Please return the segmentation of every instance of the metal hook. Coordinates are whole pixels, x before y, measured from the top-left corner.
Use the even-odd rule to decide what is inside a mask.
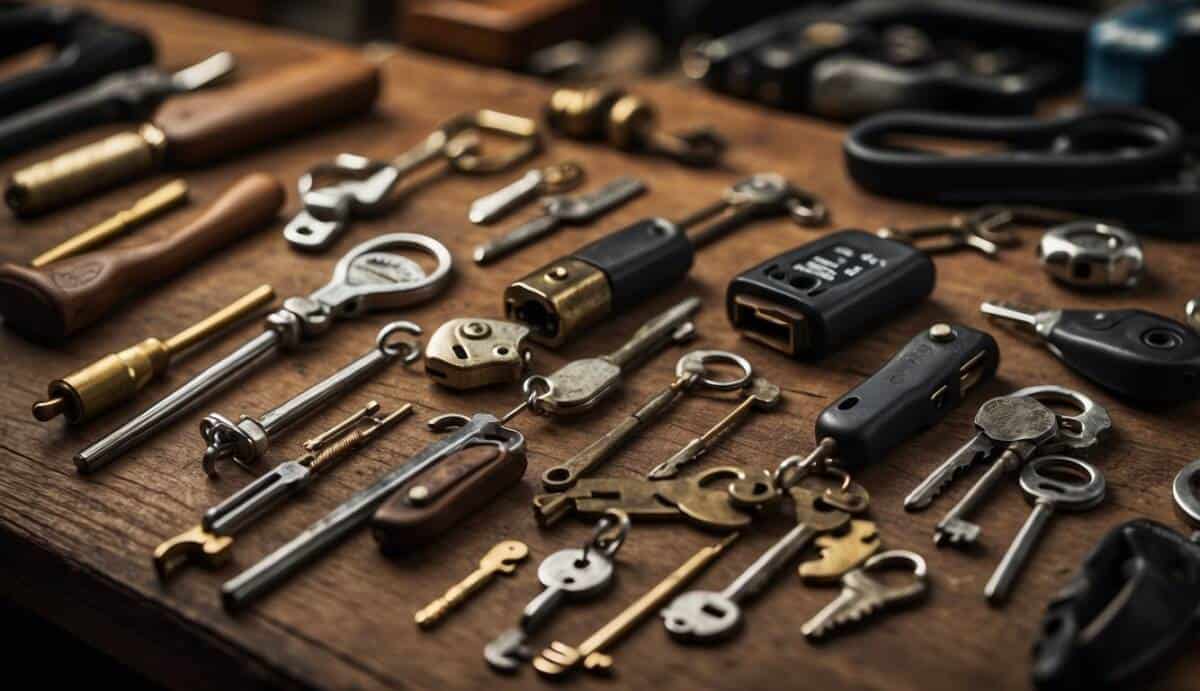
[[[590,549],[596,548],[608,558],[612,558],[623,544],[631,526],[630,518],[626,512],[619,509],[612,508],[605,511],[605,513],[597,523],[591,537],[582,547],[582,561],[587,562]]]

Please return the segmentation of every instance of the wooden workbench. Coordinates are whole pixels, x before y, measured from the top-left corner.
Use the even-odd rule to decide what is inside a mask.
[[[856,189],[842,170],[839,128],[820,121],[771,112],[681,85],[646,84],[636,87],[660,104],[666,124],[716,124],[731,142],[728,170],[703,172],[556,139],[542,161],[576,158],[586,164],[592,186],[624,173],[644,177],[652,191],[589,228],[571,229],[485,269],[469,262],[469,248],[499,230],[474,227],[464,218],[468,201],[514,177],[437,179],[377,220],[361,221],[326,254],[301,256],[284,244],[279,230],[299,205],[292,190],[281,221],[144,295],[57,350],[38,347],[0,331],[0,403],[0,590],[164,685],[183,688],[244,688],[252,684],[325,687],[518,688],[542,683],[528,667],[513,680],[495,676],[481,660],[482,645],[514,621],[537,590],[536,564],[551,551],[578,544],[591,528],[572,519],[550,531],[537,530],[528,507],[540,473],[587,444],[669,380],[677,352],[662,354],[629,377],[622,393],[596,414],[564,423],[527,415],[514,423],[529,439],[529,468],[524,482],[420,554],[404,560],[386,560],[363,530],[244,614],[232,617],[219,606],[218,586],[432,439],[422,422],[439,413],[504,412],[519,399],[514,389],[456,394],[433,386],[420,369],[395,367],[279,440],[264,468],[297,452],[299,442],[375,397],[388,409],[412,401],[418,414],[237,538],[233,564],[216,573],[193,567],[165,586],[156,579],[149,556],[157,543],[195,524],[201,512],[250,480],[232,467],[216,482],[201,473],[197,423],[206,412],[259,414],[364,352],[383,322],[412,319],[431,331],[448,318],[467,315],[498,316],[505,283],[581,243],[647,215],[678,217],[715,198],[727,184],[753,171],[777,171],[828,200],[838,227],[900,226],[945,218],[945,211],[878,200]],[[1045,605],[1101,534],[1119,522],[1145,515],[1182,529],[1169,501],[1171,477],[1200,447],[1195,404],[1153,413],[1131,408],[1071,374],[1038,345],[995,328],[1002,350],[1001,373],[940,425],[860,474],[887,546],[921,551],[930,561],[934,591],[926,607],[888,617],[817,648],[804,641],[798,627],[836,592],[806,587],[789,571],[748,611],[748,627],[736,641],[706,649],[672,643],[657,620],[648,622],[614,650],[618,687],[670,689],[799,687],[945,690],[1028,687],[1030,647]],[[262,328],[251,322],[149,387],[136,402],[77,428],[34,422],[28,411],[49,380],[150,335],[165,337],[261,282],[271,282],[280,296],[305,295],[326,282],[336,259],[357,242],[391,230],[427,233],[447,243],[457,259],[457,280],[441,298],[414,308],[343,323],[308,350],[277,360],[109,467],[88,477],[77,475],[70,456]],[[701,463],[766,467],[811,448],[813,418],[832,399],[867,375],[919,330],[941,319],[985,327],[977,308],[981,298],[1009,298],[1048,305],[1139,306],[1176,316],[1200,288],[1197,247],[1147,240],[1150,280],[1130,295],[1082,296],[1050,283],[1033,258],[1034,235],[995,262],[969,252],[937,258],[939,283],[934,298],[818,364],[799,364],[737,337],[722,314],[724,285],[736,272],[818,235],[782,219],[755,224],[701,252],[690,280],[556,352],[536,349],[534,368],[544,373],[575,357],[609,351],[644,320],[688,294],[703,297],[698,346],[740,351],[787,393],[781,412],[756,416]],[[1096,458],[1109,478],[1110,498],[1094,512],[1056,519],[1006,607],[993,610],[982,600],[982,586],[1028,508],[1013,481],[1007,484],[982,515],[984,548],[975,556],[932,547],[931,532],[948,499],[923,514],[905,514],[900,501],[924,473],[968,438],[976,405],[989,397],[1041,382],[1078,387],[1110,407],[1117,433]],[[532,80],[401,51],[386,61],[383,99],[371,117],[316,132],[211,169],[186,172],[195,203],[123,241],[158,236],[178,226],[238,176],[253,169],[273,172],[291,189],[305,167],[345,150],[385,158],[410,146],[450,114],[483,106],[524,114],[538,113],[549,88]],[[166,6],[96,2],[106,13],[145,25],[156,35],[165,66],[187,65],[219,49],[234,50],[247,77],[331,50],[329,44]],[[713,538],[682,524],[636,525],[619,557],[617,584],[610,594],[560,613],[532,643],[578,642]],[[168,178],[162,174],[28,223],[0,217],[0,253],[20,262],[122,208]],[[432,633],[421,633],[412,622],[413,612],[469,572],[487,549],[503,537],[526,541],[533,554],[513,578],[501,578]],[[643,472],[728,411],[728,401],[692,396],[601,471],[630,477]],[[699,579],[698,585],[720,589],[789,527],[777,519],[757,526]],[[107,133],[91,132],[0,164],[4,176],[25,164]],[[1175,663],[1163,681],[1167,688],[1194,688],[1200,658]],[[612,689],[581,671],[571,683]]]

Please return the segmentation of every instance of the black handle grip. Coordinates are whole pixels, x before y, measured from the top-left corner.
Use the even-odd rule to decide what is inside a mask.
[[[849,470],[878,461],[896,445],[942,419],[961,402],[964,391],[994,376],[999,360],[998,345],[989,334],[961,325],[938,324],[916,336],[874,374],[838,399],[821,413],[816,424],[816,439],[832,438],[836,443],[838,465]]]
[[[1191,400],[1200,396],[1200,336],[1179,322],[1144,310],[1129,309],[1112,311],[1064,310],[1061,317],[1045,337],[1065,364],[1103,387],[1136,400],[1150,402],[1175,402]]]
[[[636,306],[641,302],[682,279],[689,271],[693,262],[694,250],[686,234],[670,222],[658,217],[640,221],[606,236],[574,252],[572,256],[601,270],[608,278],[612,296],[610,311],[619,312]]]

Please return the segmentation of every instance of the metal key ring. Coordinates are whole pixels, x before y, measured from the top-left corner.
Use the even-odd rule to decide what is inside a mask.
[[[1065,500],[1056,505],[1060,510],[1082,511],[1095,507],[1105,498],[1107,485],[1104,475],[1094,466],[1082,460],[1066,455],[1043,455],[1029,461],[1022,470],[1019,482],[1023,491],[1031,498],[1060,496]],[[1071,483],[1049,476],[1043,472],[1048,467],[1065,467],[1081,472],[1087,478],[1081,483]]]
[[[685,354],[677,363],[675,371],[676,376],[681,378],[693,374],[701,376],[698,382],[709,388],[720,391],[734,391],[742,388],[749,382],[753,375],[753,367],[747,359],[739,355],[727,351],[713,350],[697,350]],[[706,376],[707,370],[704,366],[714,362],[723,362],[735,365],[742,370],[742,375],[733,379],[725,380],[714,379]]]
[[[586,562],[589,551],[594,547],[607,557],[611,559],[621,547],[627,536],[631,526],[631,522],[627,512],[613,508],[607,510],[596,525],[592,536],[582,547],[582,561]]]
[[[380,236],[357,245],[344,255],[335,267],[331,281],[325,286],[311,294],[309,299],[330,308],[336,316],[353,316],[367,311],[403,307],[428,300],[443,290],[450,280],[453,261],[450,252],[442,243],[428,236],[410,233],[395,233]],[[393,261],[395,269],[401,258],[406,263],[398,268],[405,271],[404,281],[397,281],[388,276],[388,281],[375,283],[357,281],[351,274],[352,267],[371,274],[370,262]],[[437,262],[435,269],[426,275],[415,262],[388,252],[397,249],[416,249],[432,256]]]
[[[1055,412],[1059,422],[1059,432],[1055,438],[1039,447],[1039,452],[1051,454],[1068,450],[1083,451],[1094,447],[1111,428],[1112,424],[1108,411],[1089,397],[1075,390],[1055,385],[1035,385],[1012,392],[1009,396],[1027,396],[1045,404],[1054,403],[1065,403],[1081,409],[1079,413],[1068,415]]]
[[[868,559],[861,568],[865,571],[877,571],[894,564],[907,564],[911,566],[911,573],[918,580],[922,581],[927,578],[928,568],[925,559],[920,555],[914,552],[906,550],[890,550],[876,554]]]
[[[1200,460],[1196,460],[1184,467],[1174,478],[1172,490],[1175,504],[1182,517],[1194,527],[1200,527],[1200,499],[1197,495],[1197,482],[1200,477]]]
[[[518,145],[500,155],[483,156],[477,153],[474,148],[469,148],[447,158],[447,163],[456,171],[468,174],[488,174],[503,171],[536,154],[541,149],[542,143],[536,122],[531,119],[487,109],[457,115],[441,125],[438,131],[448,141],[458,135],[472,129],[508,137],[517,140]]]
[[[401,333],[419,335],[423,332],[420,326],[410,321],[394,321],[384,326],[378,334],[376,340],[376,345],[379,350],[390,356],[402,355],[402,363],[408,364],[420,358],[422,351],[420,339],[397,339],[394,343],[390,339],[394,334]]]

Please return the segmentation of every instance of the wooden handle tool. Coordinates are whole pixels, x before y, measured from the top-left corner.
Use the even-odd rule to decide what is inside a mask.
[[[278,179],[263,173],[253,173],[239,180],[196,219],[169,237],[137,246],[87,253],[37,269],[10,263],[0,266],[0,309],[5,325],[25,338],[42,343],[56,343],[102,317],[120,301],[181,271],[244,235],[267,225],[277,216],[286,195]]]
[[[364,112],[375,102],[379,91],[379,68],[365,60],[349,54],[315,60],[229,87],[177,97],[160,108],[154,119],[132,132],[123,132],[14,172],[5,192],[5,201],[17,215],[29,215],[48,210],[163,167],[201,166],[302,131]]]

